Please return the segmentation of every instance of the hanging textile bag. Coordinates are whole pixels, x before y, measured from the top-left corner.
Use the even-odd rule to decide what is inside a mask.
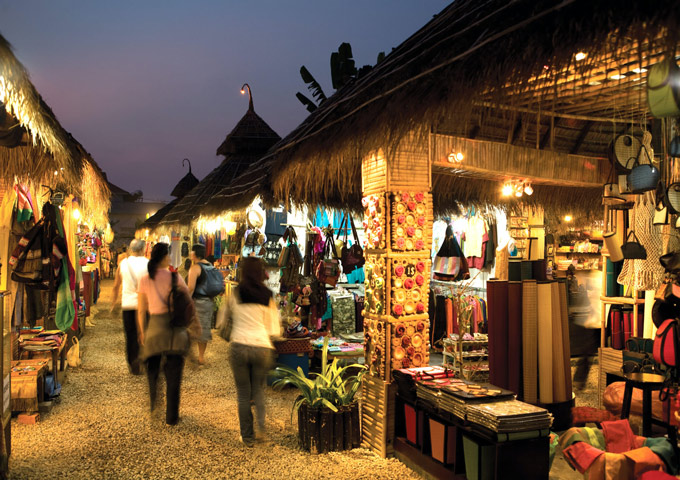
[[[636,259],[647,260],[647,253],[644,247],[639,241],[634,231],[630,230],[626,239],[626,242],[621,246],[621,250],[623,254],[624,259]]]
[[[329,227],[326,232],[326,236],[322,258],[318,264],[315,273],[318,280],[323,284],[325,283],[334,287],[336,286],[341,272],[340,269],[340,263],[335,252],[333,238],[333,229]]]
[[[671,117],[680,115],[680,98],[678,86],[680,82],[680,70],[674,60],[674,56],[670,56],[650,68],[647,77],[647,98],[649,107],[652,114],[658,118],[667,117]]]
[[[433,270],[435,279],[446,281],[451,281],[469,278],[469,268],[465,257],[453,233],[453,228],[449,225],[446,230],[445,238],[438,252],[433,261]]]
[[[610,145],[609,152],[610,159],[618,172],[626,174],[630,172],[631,167],[628,163],[629,159],[638,155],[639,154],[642,143],[637,137],[629,134],[623,134],[616,136]]]
[[[680,366],[680,362],[678,356],[680,353],[678,346],[678,335],[679,333],[678,320],[674,318],[664,320],[657,330],[654,341],[653,354],[654,359],[657,363],[672,367]]]
[[[337,257],[342,258],[342,249],[346,246],[347,242],[347,229],[349,228],[349,224],[346,221],[347,215],[343,213],[343,217],[337,233],[337,237],[334,241],[334,246]],[[340,238],[344,233],[344,241]]]
[[[67,362],[70,367],[79,367],[81,364],[80,352],[79,347],[79,342],[75,335],[72,339],[72,345],[69,349],[66,354],[66,358]]]
[[[168,300],[168,306],[170,314],[170,326],[175,327],[181,327],[186,328],[191,324],[196,314],[193,300],[191,297],[187,288],[178,285],[178,274],[172,271],[172,278],[171,291]]]
[[[660,171],[652,164],[652,160],[646,147],[643,145],[641,148],[641,153],[644,152],[647,158],[648,163],[640,164],[639,157],[630,157],[633,161],[631,170],[627,177],[628,185],[633,193],[639,194],[656,189],[661,176]]]
[[[354,243],[348,248],[348,242],[346,237],[345,240],[344,245],[341,250],[341,259],[344,273],[348,274],[363,266],[365,262],[363,250],[361,246],[356,228],[350,213],[346,215],[349,217],[348,222],[351,227]]]
[[[670,217],[667,206],[664,204],[663,199],[658,199],[656,203],[654,215],[653,220],[653,225],[666,225],[670,223]]]

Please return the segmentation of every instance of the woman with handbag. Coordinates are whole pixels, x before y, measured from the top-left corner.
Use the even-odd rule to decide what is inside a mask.
[[[167,387],[166,424],[175,426],[179,419],[180,387],[186,354],[190,344],[187,328],[171,326],[169,302],[172,290],[173,275],[168,268],[170,264],[169,245],[165,243],[158,243],[153,247],[147,268],[148,272],[139,280],[137,317],[140,348],[140,358],[146,363],[149,386],[150,405],[152,413],[155,408],[158,379],[162,358],[165,357],[164,371]],[[177,278],[177,288],[186,290],[188,296],[188,289],[183,279],[179,275],[174,274]],[[147,312],[150,316],[147,323]]]
[[[255,257],[245,257],[239,263],[241,281],[228,300],[226,310],[220,316],[220,323],[217,328],[221,331],[229,330],[227,324],[231,321],[230,332],[224,335],[231,342],[229,356],[236,386],[241,440],[247,447],[253,447],[255,439],[251,401],[255,406],[257,423],[260,436],[265,432],[265,415],[264,388],[267,372],[272,368],[274,347],[270,337],[279,337],[281,333],[281,323],[279,313],[271,292],[264,282],[266,277],[264,261]]]
[[[197,317],[201,326],[202,336],[197,340],[198,348],[198,362],[201,366],[205,364],[205,354],[208,343],[212,340],[211,329],[215,303],[213,299],[204,293],[203,286],[206,280],[206,276],[203,267],[213,265],[206,258],[206,247],[201,244],[194,244],[192,247],[190,257],[192,264],[188,272],[188,279],[187,281],[189,292],[192,296],[196,309]]]

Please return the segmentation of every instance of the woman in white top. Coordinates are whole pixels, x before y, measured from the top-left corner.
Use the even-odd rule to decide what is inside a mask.
[[[265,277],[264,261],[256,257],[242,257],[239,263],[241,281],[228,300],[227,314],[232,320],[230,355],[230,361],[234,376],[237,392],[238,410],[242,442],[249,447],[253,446],[255,439],[251,401],[255,404],[259,434],[263,433],[265,429],[264,387],[266,376],[272,365],[274,347],[269,337],[281,335],[280,316],[271,292],[264,283]]]

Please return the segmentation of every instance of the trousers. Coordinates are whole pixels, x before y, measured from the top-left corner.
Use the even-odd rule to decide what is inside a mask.
[[[230,362],[234,377],[237,393],[238,412],[241,436],[244,441],[254,441],[254,426],[251,401],[255,406],[259,432],[265,432],[265,417],[264,388],[267,374],[272,365],[272,350],[267,348],[250,346],[233,342],[230,347]]]
[[[170,355],[157,355],[149,357],[146,362],[149,387],[150,403],[151,410],[154,410],[157,396],[157,386],[161,363],[162,358],[165,357],[164,372],[167,386],[166,403],[166,423],[170,425],[175,425],[179,419],[180,389],[181,382],[184,365],[184,355]]]
[[[137,327],[136,320],[137,310],[123,310],[122,313],[123,325],[126,344],[126,355],[128,366],[132,374],[140,374],[139,353],[139,348]]]

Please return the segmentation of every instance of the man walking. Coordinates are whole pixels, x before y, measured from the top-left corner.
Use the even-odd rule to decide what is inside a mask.
[[[140,278],[147,272],[148,259],[143,256],[145,249],[145,241],[134,239],[130,244],[127,257],[120,262],[116,271],[113,290],[113,298],[112,313],[116,313],[122,306],[123,327],[125,335],[127,360],[130,372],[135,375],[142,375],[142,366],[138,359],[139,353],[138,335],[136,318],[138,301],[137,292]]]

